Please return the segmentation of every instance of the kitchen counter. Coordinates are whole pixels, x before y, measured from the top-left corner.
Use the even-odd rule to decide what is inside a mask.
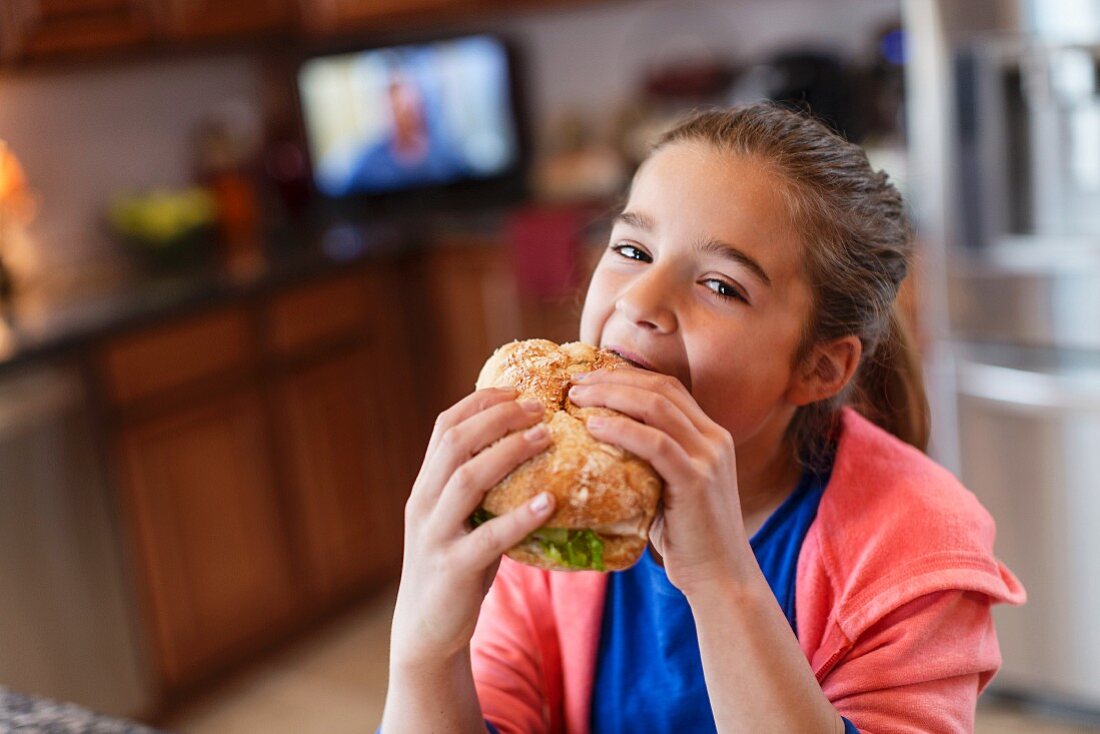
[[[38,731],[59,734],[157,734],[157,730],[129,721],[102,716],[77,706],[17,693],[0,686],[0,731]]]
[[[0,378],[24,364],[66,355],[96,341],[130,329],[216,305],[258,296],[280,287],[333,273],[353,265],[409,257],[429,251],[506,243],[512,217],[524,207],[458,212],[411,212],[363,223],[329,225],[311,232],[283,233],[270,239],[262,263],[247,272],[232,273],[220,268],[161,274],[132,274],[107,278],[94,288],[55,287],[56,296],[17,298],[11,313],[0,312]],[[598,228],[607,224],[602,215],[606,207],[595,204],[580,208],[583,224],[582,245],[605,244],[606,232]]]
[[[76,296],[64,295],[17,299],[11,312],[0,316],[0,376],[33,361],[65,355],[89,343],[125,330],[207,307],[259,295],[286,284],[322,276],[356,264],[399,257],[423,248],[424,239],[394,227],[377,226],[369,229],[351,226],[328,229],[323,235],[299,238],[295,243],[287,241],[270,246],[264,260],[249,270],[236,273],[214,267],[184,272],[159,274],[130,274]]]

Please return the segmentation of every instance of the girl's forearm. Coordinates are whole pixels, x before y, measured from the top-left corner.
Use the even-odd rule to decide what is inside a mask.
[[[738,732],[778,731],[818,732],[825,734],[843,732],[843,721],[823,693],[765,578],[758,571],[746,581],[708,587],[688,598],[696,625],[704,675],[718,731],[722,734]]]
[[[456,733],[483,734],[487,731],[476,692],[471,667],[469,647],[451,659],[434,661],[430,664],[403,665],[397,658],[390,663],[388,687],[381,729],[382,734]]]

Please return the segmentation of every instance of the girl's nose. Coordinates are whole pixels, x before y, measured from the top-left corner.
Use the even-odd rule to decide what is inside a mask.
[[[616,309],[629,320],[639,326],[662,333],[672,332],[675,328],[677,321],[672,305],[672,283],[664,282],[657,268],[651,266],[650,272],[636,278],[621,294],[616,303]]]

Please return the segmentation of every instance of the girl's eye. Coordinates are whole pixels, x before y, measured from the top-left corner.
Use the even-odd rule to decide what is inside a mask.
[[[723,280],[715,278],[711,278],[701,281],[711,290],[722,299],[739,301],[749,304],[748,298],[737,288]],[[609,248],[624,258],[641,262],[652,262],[651,256],[639,247],[626,243],[618,243]]]
[[[717,279],[708,279],[703,281],[711,290],[724,299],[738,300],[747,303],[749,302],[742,292],[724,281]]]
[[[622,243],[612,246],[611,249],[627,259],[638,260],[644,262],[650,262],[649,255],[639,248],[630,244]]]

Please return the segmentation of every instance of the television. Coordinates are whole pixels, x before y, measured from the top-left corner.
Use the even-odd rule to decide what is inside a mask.
[[[526,153],[514,52],[502,38],[488,34],[475,34],[311,56],[298,68],[297,83],[313,185],[328,202],[348,202],[414,200],[423,205],[427,194],[442,200],[457,192],[473,193],[481,201],[522,197]]]

